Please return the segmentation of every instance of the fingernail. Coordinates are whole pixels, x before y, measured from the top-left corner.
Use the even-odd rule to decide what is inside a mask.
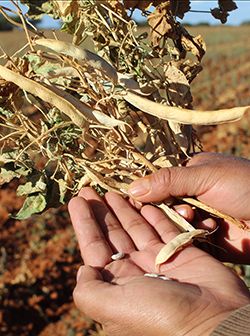
[[[182,206],[175,206],[174,208],[178,213],[180,215],[185,218],[189,217],[188,216],[188,214],[187,209]]]
[[[148,178],[142,178],[144,179],[137,180],[133,182],[132,183],[129,187],[128,191],[131,196],[134,197],[140,197],[146,194],[150,191],[151,187],[151,184]]]
[[[78,269],[77,273],[77,277],[76,275],[77,282],[78,282],[81,276],[81,275],[83,268],[82,266]]]

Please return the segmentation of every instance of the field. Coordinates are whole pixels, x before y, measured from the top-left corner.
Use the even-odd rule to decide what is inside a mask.
[[[73,231],[69,219],[66,205],[58,209],[53,209],[40,216],[36,216],[29,220],[19,221],[9,218],[9,213],[14,212],[20,208],[23,200],[14,196],[17,185],[16,181],[8,185],[4,185],[0,192],[0,334],[4,336],[20,335],[43,336],[51,335],[60,336],[101,335],[99,327],[79,313],[72,302],[72,293],[75,282],[76,271],[81,261]],[[215,109],[240,105],[250,105],[250,41],[249,26],[243,27],[194,27],[190,28],[191,33],[202,34],[207,44],[207,54],[203,63],[204,70],[195,80],[193,84],[194,107],[198,109]],[[250,129],[249,124],[250,112],[244,118],[236,123],[214,127],[201,127],[197,129],[205,150],[223,152],[245,157],[250,159]],[[23,34],[19,31],[8,33],[0,33],[0,44],[3,49],[10,54],[22,46],[25,40]]]

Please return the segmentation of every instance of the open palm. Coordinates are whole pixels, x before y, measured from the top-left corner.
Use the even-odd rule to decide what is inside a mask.
[[[207,304],[213,306],[212,316],[220,315],[238,307],[248,302],[248,292],[243,283],[229,270],[216,260],[201,250],[193,246],[189,246],[161,266],[160,273],[176,281],[164,281],[144,277],[144,273],[155,273],[154,263],[157,253],[166,243],[177,235],[178,231],[160,210],[150,205],[143,206],[140,213],[135,209],[122,197],[115,193],[107,193],[104,200],[98,196],[92,188],[83,188],[78,197],[72,200],[69,205],[70,216],[75,229],[84,263],[99,271],[96,280],[110,287],[110,293],[105,293],[105,302],[111,300],[108,306],[112,308],[112,298],[121,302],[126,297],[123,307],[129,306],[129,298],[136,300],[139,306],[146,307],[147,301],[150,306],[155,305],[155,313],[158,318],[160,313],[156,307],[161,306],[163,291],[168,299],[168,309],[171,307],[173,313],[181,310],[179,305],[185,297],[186,303],[182,308],[182,315],[172,316],[172,323],[182,325],[183,316],[188,316],[192,311],[191,306],[194,301],[197,310],[206,310]],[[75,298],[80,309],[85,298],[82,293],[86,292],[85,283],[80,281],[77,286]],[[101,317],[97,307],[91,317],[104,324],[108,317]],[[111,256],[118,252],[126,253],[123,260],[112,261]],[[167,330],[171,333],[171,318],[167,326],[162,329],[162,334],[168,335]],[[127,293],[119,299],[121,288]],[[128,322],[131,314],[131,307],[127,314]],[[104,292],[98,292],[98,299],[102,296]],[[183,335],[186,327],[186,323],[183,323]],[[110,334],[128,335],[120,332]],[[159,326],[158,334],[160,335],[162,326]],[[110,316],[114,316],[114,312],[110,312]],[[127,315],[122,308],[123,315]],[[139,298],[134,297],[140,293]],[[207,324],[202,320],[203,326]],[[134,311],[133,318],[137,315]],[[149,330],[145,335],[150,335]],[[116,306],[116,312],[120,310]],[[118,324],[114,320],[113,325]],[[211,320],[211,316],[207,319]]]

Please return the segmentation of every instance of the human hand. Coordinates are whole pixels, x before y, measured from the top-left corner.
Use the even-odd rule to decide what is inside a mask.
[[[144,277],[144,273],[155,273],[154,264],[156,255],[165,244],[178,234],[178,230],[174,227],[160,210],[150,205],[142,206],[141,215],[124,199],[119,195],[112,193],[106,193],[106,203],[90,188],[84,188],[78,196],[69,202],[69,211],[78,240],[85,265],[81,267],[78,274],[77,285],[74,292],[74,299],[77,306],[81,311],[102,324],[106,333],[111,336],[122,336],[139,335],[148,336],[154,335],[161,336],[175,335],[182,336],[209,335],[214,328],[234,310],[250,302],[249,293],[243,282],[230,270],[200,249],[190,246],[178,253],[160,268],[160,273],[173,280],[166,281],[158,279]],[[123,260],[111,261],[111,255],[118,252],[123,252],[127,255]]]
[[[163,168],[156,173],[132,183],[129,190],[130,195],[135,199],[142,202],[155,202],[162,201],[172,196],[176,197],[181,196],[195,196],[199,200],[208,205],[218,210],[245,222],[250,230],[250,161],[243,159],[213,153],[202,153],[191,158],[186,167]],[[216,254],[220,260],[238,263],[250,263],[250,232],[239,228],[234,224],[224,221],[220,221],[219,228],[212,237],[215,244],[221,247],[225,250],[217,249]],[[214,228],[215,221],[210,219],[203,222],[203,228]],[[189,211],[189,215],[186,216],[187,220],[192,220],[192,211]],[[146,188],[143,194],[142,187]]]

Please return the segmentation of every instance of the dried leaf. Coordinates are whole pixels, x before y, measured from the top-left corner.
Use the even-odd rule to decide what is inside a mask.
[[[155,11],[148,16],[148,23],[150,27],[150,30],[151,42],[154,47],[158,46],[160,41],[162,37],[170,37],[173,33],[174,20],[170,11],[170,3],[171,2],[167,1],[166,2],[156,7]]]
[[[213,8],[215,9],[211,9],[211,14],[212,14],[214,18],[218,19],[222,22],[220,23],[226,23],[227,21],[227,17],[230,15],[225,11],[220,10],[220,8]]]
[[[158,158],[154,161],[153,160],[153,165],[158,168],[168,167],[172,167],[172,165],[169,160],[166,156],[162,156]]]
[[[173,135],[176,142],[179,146],[181,150],[187,158],[188,156],[188,151],[190,143],[189,137],[187,136],[186,135],[184,131],[184,127],[190,127],[187,125],[182,125],[182,124],[170,121],[169,122],[169,126],[173,132]]]
[[[85,166],[84,168],[86,172],[86,174],[92,182],[106,190],[121,193],[120,190],[126,190],[127,188],[127,184],[126,184],[116,181],[113,179],[106,177],[103,176],[94,170],[89,167],[87,167]]]
[[[183,19],[185,13],[189,11],[191,8],[190,3],[191,5],[191,1],[189,0],[181,0],[183,1],[177,0],[171,0],[171,10],[174,16],[178,16],[179,18]]]
[[[76,13],[78,12],[79,8],[78,1],[74,0],[66,0],[68,1],[62,0],[54,0],[55,6],[56,4],[60,12],[60,17],[63,19],[67,17],[67,15],[68,15],[75,12]]]
[[[137,8],[142,10],[146,10],[150,8],[154,1],[152,0],[124,0],[125,9],[126,8]]]
[[[236,1],[230,0],[218,0],[219,6],[222,11],[228,11],[226,12],[232,11],[238,8],[235,2]]]
[[[205,43],[200,35],[193,37],[192,36],[188,34],[185,34],[181,36],[181,43],[184,49],[193,53],[198,59],[200,62],[206,51],[206,47]]]
[[[21,220],[29,218],[31,215],[42,212],[46,207],[46,200],[44,195],[39,193],[40,194],[30,196],[26,198],[24,203],[22,207],[14,218]]]
[[[139,83],[131,77],[131,75],[126,74],[122,74],[118,72],[117,73],[118,77],[118,81],[120,85],[121,85],[126,89],[128,89],[132,91],[141,95],[146,95],[144,96],[151,95],[155,90],[156,89],[149,86],[150,85],[145,85],[142,87],[140,87]]]
[[[187,106],[192,102],[192,98],[190,90],[190,86],[188,81],[185,76],[184,73],[175,66],[170,63],[167,67],[165,71],[165,76],[167,80],[168,85],[167,88],[167,94],[170,99],[171,102],[174,102],[174,105],[183,107]]]
[[[78,183],[77,190],[79,190],[86,186],[90,184],[91,180],[91,178],[86,174],[87,175],[83,175],[79,181]]]
[[[15,151],[6,153],[0,155],[0,165],[4,166],[0,169],[0,186],[4,184],[4,183],[8,183],[14,178],[19,178],[22,176],[27,176],[30,172],[31,174],[31,169],[28,168],[24,166],[14,164],[15,160],[12,156],[8,155],[11,154],[15,153]]]
[[[64,204],[65,200],[65,197],[68,190],[67,186],[67,182],[65,180],[61,179],[58,180],[59,191],[60,197],[59,202],[63,204]]]
[[[195,238],[204,238],[211,233],[208,232],[210,231],[200,229],[198,230],[194,230],[190,232],[187,232],[181,233],[165,245],[160,251],[157,255],[155,261],[155,265],[158,270],[159,266],[168,260],[177,252],[181,249],[188,245],[192,243]]]
[[[152,5],[155,6],[157,6],[167,0],[124,0],[125,9],[126,8],[137,8],[143,11],[149,10]]]

